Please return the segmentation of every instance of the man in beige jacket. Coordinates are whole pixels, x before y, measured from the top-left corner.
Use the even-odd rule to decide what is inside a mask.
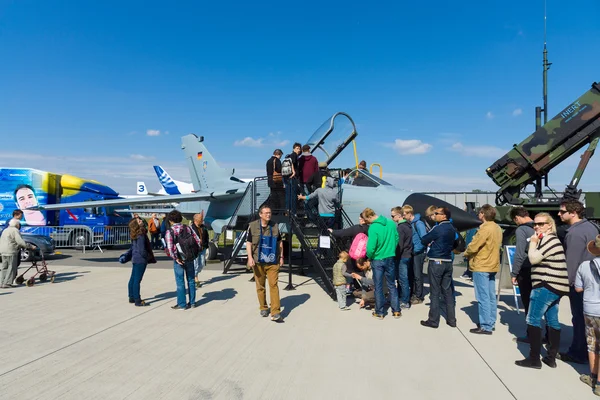
[[[499,270],[500,262],[500,252],[502,241],[502,229],[494,222],[496,214],[495,208],[488,204],[482,206],[477,217],[482,221],[478,231],[464,253],[464,255],[469,261],[470,270],[473,272],[473,280],[476,297],[478,304],[479,323],[477,327],[470,330],[471,333],[480,334],[491,335],[494,329],[497,315],[496,290],[495,285],[496,275]]]
[[[20,222],[16,219],[12,219],[9,221],[9,225],[2,233],[0,240],[0,253],[2,258],[2,262],[0,268],[0,288],[10,288],[12,283],[16,277],[21,248],[31,247],[23,240],[19,231],[20,227]]]

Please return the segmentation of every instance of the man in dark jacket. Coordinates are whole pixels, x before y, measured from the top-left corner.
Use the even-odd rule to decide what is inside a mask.
[[[282,166],[280,159],[283,154],[282,150],[277,149],[273,152],[273,156],[266,162],[266,169],[268,180],[268,185],[271,190],[270,192],[269,203],[273,210],[274,213],[285,209],[285,191],[281,171]]]
[[[424,302],[423,289],[423,266],[426,255],[426,247],[421,242],[422,237],[426,235],[428,230],[426,225],[421,219],[420,213],[415,214],[412,206],[406,205],[402,207],[404,217],[411,225],[412,231],[413,253],[411,261],[413,282],[411,284],[412,293],[411,304],[420,304]],[[409,282],[410,280],[411,274],[409,274]]]
[[[314,173],[318,171],[318,162],[316,158],[310,153],[310,146],[305,144],[302,148],[302,154],[298,161],[299,169],[301,173],[298,177],[301,183],[306,184],[310,179]],[[309,191],[305,189],[308,192]]]
[[[430,300],[431,304],[428,319],[421,321],[421,325],[432,328],[437,328],[439,324],[440,314],[440,294],[444,297],[446,306],[447,324],[452,327],[456,327],[455,306],[452,289],[452,273],[453,269],[452,254],[454,246],[454,241],[456,237],[456,231],[451,222],[450,223],[451,213],[446,207],[436,209],[432,216],[432,220],[438,223],[421,240],[422,244],[429,247],[428,255],[429,259],[428,272],[430,280]]]
[[[559,215],[562,221],[569,225],[564,241],[566,259],[570,289],[569,297],[572,316],[573,332],[572,343],[568,351],[564,353],[560,353],[561,361],[585,364],[587,360],[587,351],[585,327],[585,322],[583,314],[583,293],[576,291],[574,286],[576,274],[579,267],[582,262],[591,260],[594,258],[592,254],[586,251],[588,242],[595,240],[596,235],[598,235],[598,228],[589,221],[583,217],[585,210],[582,203],[576,200],[568,200],[562,202],[560,206]]]
[[[531,264],[528,257],[529,240],[535,232],[533,228],[533,222],[527,210],[523,207],[513,207],[510,212],[510,217],[518,226],[515,232],[516,240],[516,248],[512,265],[512,268],[510,272],[513,285],[518,285],[526,316],[528,313],[532,288],[531,273]],[[517,342],[529,343],[527,336],[517,338]]]
[[[408,271],[413,249],[412,236],[412,230],[410,225],[404,217],[402,207],[398,206],[391,209],[391,214],[392,220],[398,224],[397,229],[399,238],[396,250],[395,263],[397,284],[399,294],[400,308],[405,309],[410,308],[410,288]]]

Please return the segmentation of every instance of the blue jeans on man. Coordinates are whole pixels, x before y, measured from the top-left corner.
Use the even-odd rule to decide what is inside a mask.
[[[375,287],[375,292],[376,314],[383,316],[385,311],[385,299],[383,285],[384,276],[388,287],[390,299],[390,304],[393,312],[400,312],[398,293],[395,283],[395,271],[394,258],[392,257],[379,260],[373,260],[371,263]]]
[[[410,287],[409,282],[408,271],[410,263],[411,258],[395,258],[395,269],[396,277],[398,284],[397,288],[399,299],[400,304],[402,307],[409,308],[410,306]]]
[[[542,327],[541,323],[542,317],[545,317],[547,326],[553,329],[557,330],[561,329],[558,317],[560,297],[556,294],[544,287],[532,289],[529,310],[526,320],[528,325],[540,328]]]
[[[455,302],[452,287],[452,281],[453,263],[450,261],[441,261],[429,260],[428,271],[430,286],[430,302],[431,302],[428,320],[433,325],[438,327],[440,318],[440,297],[446,305],[446,320],[448,325],[456,325],[455,306]]]
[[[128,285],[128,295],[129,299],[133,299],[136,304],[139,304],[141,301],[140,287],[142,279],[146,269],[147,265],[146,263],[142,263],[138,264],[134,263],[132,269],[130,279]]]
[[[490,332],[494,329],[497,317],[497,308],[496,289],[495,285],[496,279],[496,272],[473,272],[473,282],[475,291],[475,295],[478,305],[478,312],[480,329]]]
[[[199,254],[197,258],[194,261],[194,273],[196,277],[201,271],[202,271],[205,266],[206,262],[205,257],[206,253],[206,249],[203,249]]]
[[[413,272],[413,296],[420,300],[424,300],[424,288],[423,269],[426,253],[424,252],[419,254],[415,254],[411,260]]]
[[[286,207],[292,215],[296,215],[297,195],[297,189],[296,187],[298,183],[297,179],[295,178],[284,177],[285,192],[286,202]]]
[[[187,279],[189,295],[189,305],[195,305],[196,289],[194,279],[195,274],[193,261],[186,262],[182,265],[181,265],[174,261],[174,271],[176,284],[177,304],[180,308],[186,308],[186,292],[185,281]]]

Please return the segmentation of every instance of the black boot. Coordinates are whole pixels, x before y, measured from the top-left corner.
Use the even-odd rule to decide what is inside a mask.
[[[541,343],[542,339],[541,328],[528,325],[527,330],[527,335],[530,341],[530,350],[529,357],[523,360],[515,361],[515,364],[522,367],[530,368],[541,369],[542,365],[540,359]]]
[[[561,331],[554,329],[548,327],[548,339],[547,356],[543,357],[542,361],[547,365],[552,368],[556,368],[556,356],[558,352],[560,344],[560,337]]]

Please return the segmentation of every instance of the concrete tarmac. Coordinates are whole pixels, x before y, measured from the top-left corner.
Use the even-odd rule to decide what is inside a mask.
[[[478,316],[472,285],[456,280],[458,329],[449,328],[442,319],[439,329],[421,328],[419,321],[427,318],[429,300],[406,311],[399,321],[387,316],[383,321],[372,318],[371,313],[352,303],[350,311],[343,312],[309,277],[295,276],[294,284],[302,284],[293,291],[280,290],[285,322],[279,325],[259,315],[254,283],[248,282],[249,274],[220,274],[221,264],[209,265],[200,277],[207,283],[197,292],[198,308],[184,311],[171,310],[170,306],[175,304],[175,285],[171,263],[164,258],[146,271],[142,284],[142,297],[151,304],[147,307],[135,307],[128,303],[127,288],[131,265],[120,266],[115,260],[122,251],[114,250],[102,254],[70,252],[49,262],[50,268],[58,271],[55,282],[0,290],[0,399],[390,399],[394,398],[423,399],[596,399],[590,388],[579,382],[579,373],[588,372],[587,366],[567,364],[559,361],[556,370],[545,366],[540,370],[521,369],[513,364],[528,352],[528,345],[518,345],[511,339],[525,331],[524,315],[515,312],[512,294],[501,296],[496,332],[491,336],[481,336],[468,333]],[[562,349],[569,345],[571,330],[569,306],[566,297],[560,304],[560,320],[563,325]],[[280,289],[286,286],[287,275],[280,274]]]

